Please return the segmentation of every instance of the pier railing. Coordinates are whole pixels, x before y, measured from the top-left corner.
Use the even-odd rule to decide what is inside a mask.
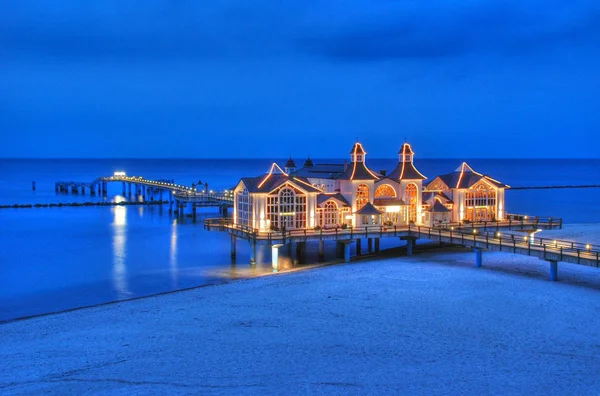
[[[206,228],[229,232],[230,234],[254,241],[268,244],[283,243],[294,241],[319,240],[325,239],[342,241],[363,238],[398,237],[403,238],[420,238],[477,248],[502,251],[534,256],[549,260],[564,261],[572,263],[600,267],[600,245],[589,244],[573,241],[548,238],[536,238],[534,234],[529,233],[525,235],[505,234],[500,231],[490,231],[484,228],[459,228],[431,227],[419,225],[393,226],[374,226],[347,228],[289,230],[261,232],[257,229],[232,223],[231,219],[217,218],[219,219],[206,219],[204,223]],[[508,223],[504,222],[508,229]]]

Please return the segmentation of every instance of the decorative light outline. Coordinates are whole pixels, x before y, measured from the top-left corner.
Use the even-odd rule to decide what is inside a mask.
[[[354,163],[353,169],[352,176],[351,174],[350,180],[354,180],[354,176],[355,174],[357,161],[356,160],[356,153],[359,146],[363,152],[363,160],[361,161],[364,165],[365,162],[365,158],[367,153],[359,142],[356,142],[354,146],[353,159],[353,165]],[[366,165],[365,164],[364,166],[368,173],[376,179],[374,180],[379,180],[379,177],[374,174],[370,171]]]
[[[271,167],[269,172],[263,180],[258,186],[259,190],[262,187],[267,180],[272,174],[275,168],[275,167],[285,176],[290,176],[286,173],[274,162]]]
[[[411,158],[410,163],[413,164],[414,155],[415,154],[412,148],[409,144],[405,142],[402,147],[402,152],[401,150],[402,158],[402,168],[399,180],[403,179],[405,169],[405,165],[406,161],[404,160],[405,158],[405,150],[406,152],[405,146],[409,148],[412,154]],[[427,179],[427,177],[417,170],[414,166],[413,167],[418,174],[425,179]]]

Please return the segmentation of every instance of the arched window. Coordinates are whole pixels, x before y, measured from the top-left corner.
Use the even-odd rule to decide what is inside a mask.
[[[482,221],[493,220],[495,219],[496,197],[496,190],[483,183],[475,186],[475,188],[467,191],[465,195],[465,206],[467,207],[466,220],[475,221]]]
[[[299,191],[296,191],[292,188],[286,186],[279,191],[276,195],[271,195],[267,197],[267,218],[270,222],[271,228],[276,229],[284,229],[306,228],[306,196]]]
[[[384,184],[380,186],[375,190],[375,197],[396,197],[396,193],[393,187],[387,184]]]
[[[405,190],[405,198],[406,204],[407,202],[409,206],[408,219],[409,221],[416,222],[417,218],[417,199],[418,189],[415,183],[409,183]]]
[[[369,202],[369,190],[368,186],[364,184],[360,184],[357,189],[356,198],[356,209],[357,211],[361,209],[364,205]]]
[[[338,224],[338,219],[339,215],[337,203],[331,200],[326,202],[324,207],[323,214],[323,226],[333,226]]]

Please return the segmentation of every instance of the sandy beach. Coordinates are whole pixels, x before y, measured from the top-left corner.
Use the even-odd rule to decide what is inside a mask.
[[[460,247],[402,257],[368,260],[264,277],[62,313],[0,325],[0,393],[4,395],[79,394],[299,394],[303,395],[430,394],[600,394],[600,269],[559,263],[559,282],[548,282],[548,264],[530,257],[485,252],[483,268],[474,268],[474,254]],[[555,233],[561,237],[594,235],[590,242],[598,241],[598,226],[579,225]]]

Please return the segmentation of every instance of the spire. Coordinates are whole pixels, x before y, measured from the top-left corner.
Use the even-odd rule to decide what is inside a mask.
[[[286,163],[284,169],[285,167],[285,172],[289,174],[290,173],[294,172],[296,169],[296,165],[290,154],[290,157]]]
[[[304,164],[304,167],[314,167],[314,165],[311,159],[309,158],[311,157],[308,157]]]

